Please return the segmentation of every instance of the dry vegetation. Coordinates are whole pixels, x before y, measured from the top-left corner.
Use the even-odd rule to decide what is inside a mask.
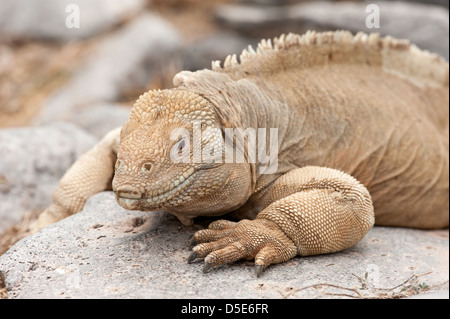
[[[0,299],[7,299],[7,294],[5,285],[1,276],[0,277]]]
[[[64,84],[78,64],[90,49],[92,43],[87,41],[62,45],[51,43],[39,43],[35,41],[17,41],[4,39],[0,44],[0,127],[23,126],[28,124],[38,112],[42,103],[51,93]]]
[[[357,278],[360,283],[361,287],[347,287],[326,283],[321,283],[303,287],[301,288],[289,288],[279,292],[283,298],[293,298],[298,292],[309,289],[316,289],[321,291],[324,298],[329,297],[336,297],[358,299],[397,299],[411,297],[420,293],[425,293],[429,291],[434,291],[445,288],[448,289],[448,281],[438,284],[430,286],[425,281],[421,281],[422,277],[429,275],[433,272],[429,272],[423,274],[413,275],[403,282],[395,286],[387,288],[379,287],[375,287],[368,283],[368,279],[367,272],[362,278],[353,274],[353,276]]]

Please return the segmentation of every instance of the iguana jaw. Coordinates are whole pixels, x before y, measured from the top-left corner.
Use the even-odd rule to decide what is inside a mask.
[[[192,168],[187,171],[189,175],[185,178],[186,174],[179,178],[173,178],[173,188],[161,193],[155,186],[156,183],[151,184],[151,190],[144,192],[140,192],[134,185],[138,185],[138,183],[130,183],[122,184],[121,181],[126,180],[136,180],[136,176],[119,176],[113,184],[113,188],[116,195],[116,199],[119,204],[126,209],[131,210],[152,211],[163,209],[175,214],[180,219],[191,219],[198,216],[208,216],[219,215],[237,208],[250,197],[249,170],[248,165],[240,164],[239,166],[227,165],[221,165],[211,168],[194,170]],[[161,173],[163,174],[174,174],[169,171]],[[159,191],[159,195],[152,195]]]
[[[119,204],[123,207],[130,210],[145,209],[145,210],[162,208],[166,204],[174,204],[178,203],[180,195],[191,183],[194,177],[194,169],[191,168],[171,183],[171,188],[164,193],[154,196],[147,193],[127,192],[116,191],[116,198]]]
[[[184,173],[175,173],[173,180],[170,184],[169,188],[164,189],[153,186],[157,183],[151,183],[152,189],[141,193],[137,188],[127,184],[123,187],[117,186],[117,181],[114,185],[114,189],[118,203],[123,207],[130,210],[141,210],[146,211],[160,209],[164,208],[169,209],[173,207],[179,208],[188,203],[193,199],[198,199],[203,196],[207,196],[213,193],[221,191],[226,180],[225,172],[219,165],[214,168],[223,172],[210,172],[214,169],[201,169],[192,167],[184,171]],[[211,174],[218,177],[213,181],[207,178],[201,176],[206,174]],[[175,169],[167,170],[167,175],[172,175],[171,171],[175,171]],[[197,182],[201,180],[206,182]],[[197,188],[202,191],[196,191]]]

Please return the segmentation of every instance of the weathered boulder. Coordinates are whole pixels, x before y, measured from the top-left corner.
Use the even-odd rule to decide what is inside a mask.
[[[74,125],[58,123],[42,127],[12,128],[0,129],[0,233],[19,222],[26,211],[43,209],[51,203],[51,196],[60,179],[66,171],[78,157],[89,149],[97,142],[96,138]]]
[[[165,212],[149,212],[127,211],[116,203],[112,192],[105,192],[94,196],[87,202],[83,211],[46,228],[39,232],[20,241],[0,258],[0,274],[4,277],[9,298],[295,298],[390,297],[408,296],[423,292],[433,292],[439,299],[448,296],[449,243],[447,231],[424,231],[408,229],[375,227],[358,245],[340,253],[302,258],[298,257],[282,264],[270,266],[259,279],[255,275],[253,262],[243,261],[215,268],[206,274],[202,274],[202,261],[187,264],[189,238],[199,226],[183,227],[175,217]],[[412,276],[426,274],[419,277]]]
[[[25,0],[2,0],[2,4],[0,7],[0,34],[22,38],[31,38],[43,40],[52,40],[65,42],[73,40],[91,37],[116,25],[128,18],[137,14],[144,9],[145,4],[144,0],[48,0],[33,1]],[[79,25],[76,24],[73,14],[78,14]]]
[[[180,48],[180,39],[178,33],[168,22],[156,15],[149,13],[145,13],[102,40],[97,46],[88,59],[77,71],[69,82],[56,92],[44,103],[42,112],[37,119],[37,123],[47,123],[57,120],[63,120],[70,121],[71,116],[77,113],[82,107],[98,103],[118,101],[127,90],[145,87],[152,81],[152,77],[158,76],[157,72],[165,59]]]

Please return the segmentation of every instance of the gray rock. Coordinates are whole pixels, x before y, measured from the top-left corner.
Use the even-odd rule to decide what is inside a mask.
[[[79,128],[69,124],[54,124],[46,127],[22,128],[9,128],[0,130],[0,233],[19,222],[26,211],[39,210],[44,208],[51,203],[51,196],[60,179],[65,172],[78,157],[92,147],[97,141],[94,137]]]
[[[194,71],[206,68],[211,68],[211,62],[217,60],[223,61],[230,54],[240,53],[244,49],[248,47],[248,45],[256,45],[257,41],[249,38],[245,38],[235,34],[222,32],[201,40],[193,44],[184,50],[183,59],[183,70]]]
[[[357,245],[341,253],[302,258],[298,257],[285,263],[269,267],[259,279],[255,277],[253,262],[243,261],[213,269],[206,274],[202,273],[202,261],[187,264],[189,238],[199,226],[189,228],[181,226],[176,218],[165,212],[146,212],[128,211],[117,205],[112,192],[105,192],[94,196],[87,202],[83,211],[46,228],[39,232],[20,241],[0,258],[0,272],[5,279],[9,298],[334,298],[357,294],[349,290],[333,288],[331,284],[351,289],[356,287],[363,297],[386,297],[392,292],[373,288],[390,288],[400,285],[412,276],[432,272],[419,278],[415,285],[425,282],[428,286],[439,285],[448,280],[449,258],[448,231],[425,231],[406,229],[376,227]],[[391,291],[399,293],[405,284]],[[448,284],[438,288],[448,290]],[[338,294],[332,296],[326,293]]]
[[[301,2],[306,0],[238,0],[239,3],[249,4],[264,5],[272,5],[270,6],[279,5],[285,5],[290,4],[294,2]]]
[[[214,13],[215,18],[219,25],[226,28],[237,32],[238,33],[257,38],[261,38],[278,36],[282,33],[295,32],[301,33],[303,31],[298,27],[292,27],[290,22],[286,20],[287,16],[286,7],[247,5],[241,5],[227,4],[218,6],[215,10]]]
[[[449,1],[447,0],[409,0],[407,1],[419,3],[427,5],[439,5],[444,7],[449,8]],[[363,1],[371,3],[373,3],[373,1],[371,0],[363,0]]]
[[[23,38],[31,38],[61,41],[67,41],[91,37],[116,25],[125,19],[135,15],[141,11],[145,5],[145,1],[141,0],[47,0],[34,1],[26,0],[2,0],[2,4],[0,7],[0,34]],[[75,12],[69,5],[74,5],[78,7],[79,11],[79,28],[73,27],[71,14]]]
[[[304,2],[313,1],[311,0],[238,0],[239,3],[249,4],[266,5],[284,5],[297,3]],[[428,5],[432,4],[433,5],[439,5],[448,8],[449,6],[449,1],[447,0],[407,0],[410,2],[415,2],[422,3]],[[352,0],[355,2],[359,1],[360,2],[374,3],[374,1],[372,0]],[[339,0],[334,0],[337,1],[341,1]]]
[[[147,13],[137,18],[99,43],[96,49],[85,63],[62,89],[53,94],[44,105],[42,114],[38,118],[37,123],[46,123],[58,120],[70,120],[70,117],[77,113],[80,108],[91,104],[116,101],[121,98],[121,94],[134,88],[145,87],[157,73],[162,62],[172,53],[178,50],[180,43],[180,39],[177,32],[168,22],[153,14]]]
[[[119,104],[105,104],[94,105],[84,108],[70,118],[70,122],[73,123],[82,128],[99,139],[101,139],[108,132],[115,128],[123,125],[128,120],[130,112],[130,107]]]
[[[223,26],[257,37],[271,37],[290,32],[303,33],[309,29],[318,31],[341,30],[349,30],[355,33],[361,31],[368,33],[375,32],[385,35],[408,39],[422,48],[439,54],[448,60],[449,54],[449,30],[448,9],[438,6],[428,5],[398,1],[376,1],[380,9],[380,28],[366,28],[366,19],[370,13],[366,12],[368,3],[350,2],[312,1],[284,7],[275,6],[271,7],[236,5],[225,5],[217,8],[216,17]]]

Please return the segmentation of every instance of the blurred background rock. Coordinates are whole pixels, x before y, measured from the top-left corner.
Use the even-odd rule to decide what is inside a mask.
[[[380,7],[380,29],[365,28],[366,7],[370,2],[358,1],[238,0],[95,0],[2,0],[0,7],[0,127],[49,124],[54,121],[72,121],[76,114],[77,123],[89,131],[96,128],[80,122],[79,114],[94,105],[107,103],[129,105],[143,92],[149,89],[171,87],[173,75],[182,69],[195,70],[208,67],[212,60],[223,60],[229,53],[238,53],[250,44],[254,45],[262,38],[274,37],[287,32],[303,33],[311,28],[318,31],[341,29],[379,33],[409,39],[420,47],[437,53],[448,59],[448,1],[375,1]],[[80,28],[67,28],[66,20],[72,12],[66,10],[71,3],[79,7]],[[89,115],[104,118],[99,111]],[[123,114],[116,106],[113,111]]]
[[[140,94],[148,90],[171,87],[173,75],[184,69],[195,70],[209,67],[212,60],[223,60],[228,54],[239,53],[250,44],[255,45],[262,38],[269,38],[288,32],[302,33],[310,29],[319,31],[341,29],[379,33],[409,39],[420,47],[438,53],[448,60],[449,52],[449,37],[448,1],[374,1],[380,8],[380,29],[366,29],[366,6],[372,2],[358,1],[229,0],[1,0],[0,5],[0,234],[0,254],[26,231],[26,227],[16,225],[19,221],[49,204],[53,190],[61,176],[81,152],[87,149],[107,131],[122,124],[128,117],[129,108]],[[72,4],[79,6],[80,28],[66,28],[66,21],[72,12],[65,10]]]

